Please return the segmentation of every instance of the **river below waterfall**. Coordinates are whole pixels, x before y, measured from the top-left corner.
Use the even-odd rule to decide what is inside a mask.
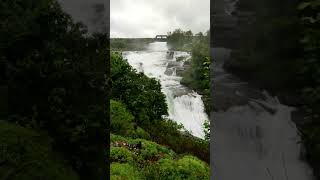
[[[162,91],[165,94],[168,107],[169,118],[179,123],[183,124],[184,128],[190,132],[195,136],[202,138],[204,137],[203,124],[208,117],[204,111],[204,105],[199,94],[180,84],[180,80],[183,78],[179,75],[184,69],[184,63],[190,60],[191,56],[188,52],[175,51],[172,57],[167,55],[168,49],[166,42],[155,42],[149,44],[147,50],[143,51],[126,51],[122,53],[123,57],[128,60],[129,64],[135,68],[138,72],[142,72],[149,77],[155,78],[161,81]]]
[[[280,103],[277,97],[273,97],[266,92],[251,87],[245,82],[233,75],[224,71],[223,65],[230,55],[230,50],[222,48],[211,48],[211,56],[213,57],[212,72],[213,101],[215,110],[212,114],[212,118],[211,123],[213,131],[211,137],[215,141],[211,145],[211,165],[213,169],[212,179],[217,180],[313,180],[312,171],[308,164],[304,161],[302,156],[303,148],[300,143],[300,137],[294,122],[292,120],[292,112],[295,108]]]

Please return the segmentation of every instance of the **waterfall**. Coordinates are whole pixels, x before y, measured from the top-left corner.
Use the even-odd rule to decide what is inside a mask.
[[[183,62],[177,62],[176,57],[182,57],[190,58],[190,54],[186,52],[176,51],[174,52],[174,56],[172,59],[168,59],[166,56],[168,49],[166,42],[155,42],[149,44],[148,49],[145,51],[133,52],[135,51],[127,51],[123,53],[124,58],[128,60],[129,64],[131,65],[140,72],[144,72],[148,77],[152,77],[160,80],[162,88],[162,92],[166,95],[166,99],[168,106],[169,118],[179,123],[183,124],[184,127],[195,136],[202,138],[204,137],[203,128],[204,120],[208,119],[208,117],[204,111],[204,105],[200,95],[184,86],[179,81],[183,78],[177,75],[177,68],[181,68],[183,66]],[[164,72],[168,71],[168,73]]]
[[[211,50],[215,54],[213,71],[214,101],[217,110],[213,113],[213,119],[212,121],[214,142],[212,146],[212,155],[211,164],[213,168],[213,180],[245,180],[249,179],[258,180],[313,180],[312,171],[306,162],[301,159],[301,152],[302,146],[299,134],[294,122],[292,120],[292,112],[295,108],[282,104],[277,97],[274,97],[265,91],[261,91],[257,89],[253,89],[233,75],[224,71],[223,66],[224,60],[228,59],[230,51],[223,48],[216,48]]]

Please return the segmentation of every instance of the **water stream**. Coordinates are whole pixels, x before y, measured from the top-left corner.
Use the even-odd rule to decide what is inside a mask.
[[[175,51],[173,57],[168,57],[167,54],[168,48],[166,42],[155,42],[149,44],[147,51],[127,51],[123,52],[124,58],[128,60],[129,64],[133,66],[137,71],[142,72],[149,77],[155,78],[161,81],[162,91],[166,96],[166,100],[168,105],[169,118],[179,123],[183,124],[184,128],[189,131],[195,136],[202,138],[204,137],[203,128],[204,119],[208,119],[208,117],[204,111],[204,106],[200,95],[184,86],[180,82],[182,78],[179,72],[183,71],[185,62],[190,60],[191,56],[188,52]]]
[[[292,120],[292,111],[295,109],[280,103],[277,97],[273,97],[265,91],[261,91],[250,87],[247,83],[240,80],[235,76],[224,71],[223,66],[224,61],[228,59],[230,54],[230,50],[222,48],[214,48],[211,53],[214,58],[213,71],[213,87],[214,91],[213,96],[215,111],[212,116],[213,137],[211,166],[213,167],[213,174],[212,179],[217,180],[313,180],[311,169],[303,159],[301,154],[303,147],[300,143],[300,137],[294,122]]]

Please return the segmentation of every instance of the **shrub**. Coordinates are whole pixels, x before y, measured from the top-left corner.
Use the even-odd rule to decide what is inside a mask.
[[[140,163],[145,163],[148,161],[156,161],[162,158],[167,157],[167,158],[176,156],[175,155],[175,153],[173,151],[168,148],[164,146],[162,146],[154,142],[143,139],[139,139],[125,138],[121,136],[111,134],[111,143],[119,142],[128,144],[133,145],[139,144],[141,141],[142,147],[138,150],[139,152],[135,156]]]
[[[131,165],[126,163],[124,164],[116,163],[112,163],[110,169],[110,176],[111,180],[142,180],[144,179],[140,172]]]
[[[186,153],[194,155],[198,157],[206,162],[209,162],[210,152],[209,146],[209,142],[198,138],[193,136],[188,133],[182,131],[184,127],[171,120],[169,120],[163,119],[165,120],[160,120],[155,124],[147,130],[153,138],[151,139],[159,144],[163,144],[168,146],[174,151],[177,153]]]
[[[48,138],[46,134],[40,134],[35,132],[35,131],[2,121],[0,121],[0,158],[1,162],[0,169],[0,179],[5,179],[16,180],[25,179],[34,180],[38,179],[55,180],[57,179],[62,180],[75,180],[79,179],[76,173],[72,170],[71,166],[58,155],[53,152],[51,147],[52,139]]]
[[[137,139],[125,138],[121,136],[115,135],[111,135],[111,140],[112,144],[119,143],[132,145],[141,142],[143,147],[135,150],[124,147],[111,147],[111,159],[112,159],[118,162],[114,163],[114,161],[111,166],[111,179],[125,179],[130,177],[134,179],[136,178],[145,179],[178,180],[190,179],[194,180],[203,179],[209,179],[209,167],[206,163],[191,155],[187,155],[179,159],[177,159],[176,153],[166,147],[153,142],[142,139]],[[138,176],[135,172],[137,171],[141,172]],[[124,162],[127,164],[119,164],[119,162]],[[127,171],[123,170],[127,168]]]
[[[193,156],[188,155],[178,160],[177,164],[177,168],[179,173],[183,180],[184,179],[209,179],[210,177],[210,171],[209,166],[205,163],[201,161],[197,158]]]
[[[110,161],[113,162],[117,162],[122,163],[126,162],[131,163],[133,160],[133,155],[131,151],[123,147],[111,147],[110,150]]]
[[[195,180],[199,179],[203,180],[208,179],[210,178],[209,167],[208,165],[196,158],[188,155],[189,156],[185,156],[177,161],[172,159],[162,159],[154,165],[151,167],[147,168],[146,173],[147,171],[146,177],[148,177],[148,179],[156,179],[167,180],[171,179],[180,180]]]
[[[120,54],[115,53],[111,53],[111,78],[113,87],[112,88],[111,98],[120,101],[124,103],[135,118],[135,122],[136,121],[140,127],[147,127],[151,126],[153,121],[159,119],[164,115],[167,115],[167,106],[165,96],[162,92],[160,82],[153,78],[148,77],[142,73],[137,73],[130,65],[126,60],[122,58]]]
[[[151,139],[150,134],[140,127],[137,127],[135,131],[128,135],[129,137],[134,138],[139,138],[148,140]]]
[[[105,99],[107,92],[105,75],[108,70],[106,44],[107,35],[103,34],[86,34],[86,28],[80,23],[75,23],[71,17],[63,11],[57,0],[17,0],[13,1],[0,1],[0,45],[0,59],[7,63],[6,73],[9,86],[10,96],[8,103],[9,111],[7,120],[25,127],[30,127],[38,131],[45,131],[54,141],[55,150],[64,156],[83,179],[93,179],[106,177],[107,164],[105,162],[106,157],[104,148],[108,138],[108,115],[104,111],[108,108]]]
[[[133,121],[134,119],[133,115],[129,112],[127,110],[124,104],[121,103],[117,101],[111,100],[110,103],[110,115],[111,125],[110,123],[111,132],[114,133],[121,135],[126,135],[134,131]]]

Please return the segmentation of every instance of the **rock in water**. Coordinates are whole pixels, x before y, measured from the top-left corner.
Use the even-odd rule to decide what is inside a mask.
[[[172,59],[174,55],[174,52],[172,51],[167,51],[166,58],[168,59]]]

